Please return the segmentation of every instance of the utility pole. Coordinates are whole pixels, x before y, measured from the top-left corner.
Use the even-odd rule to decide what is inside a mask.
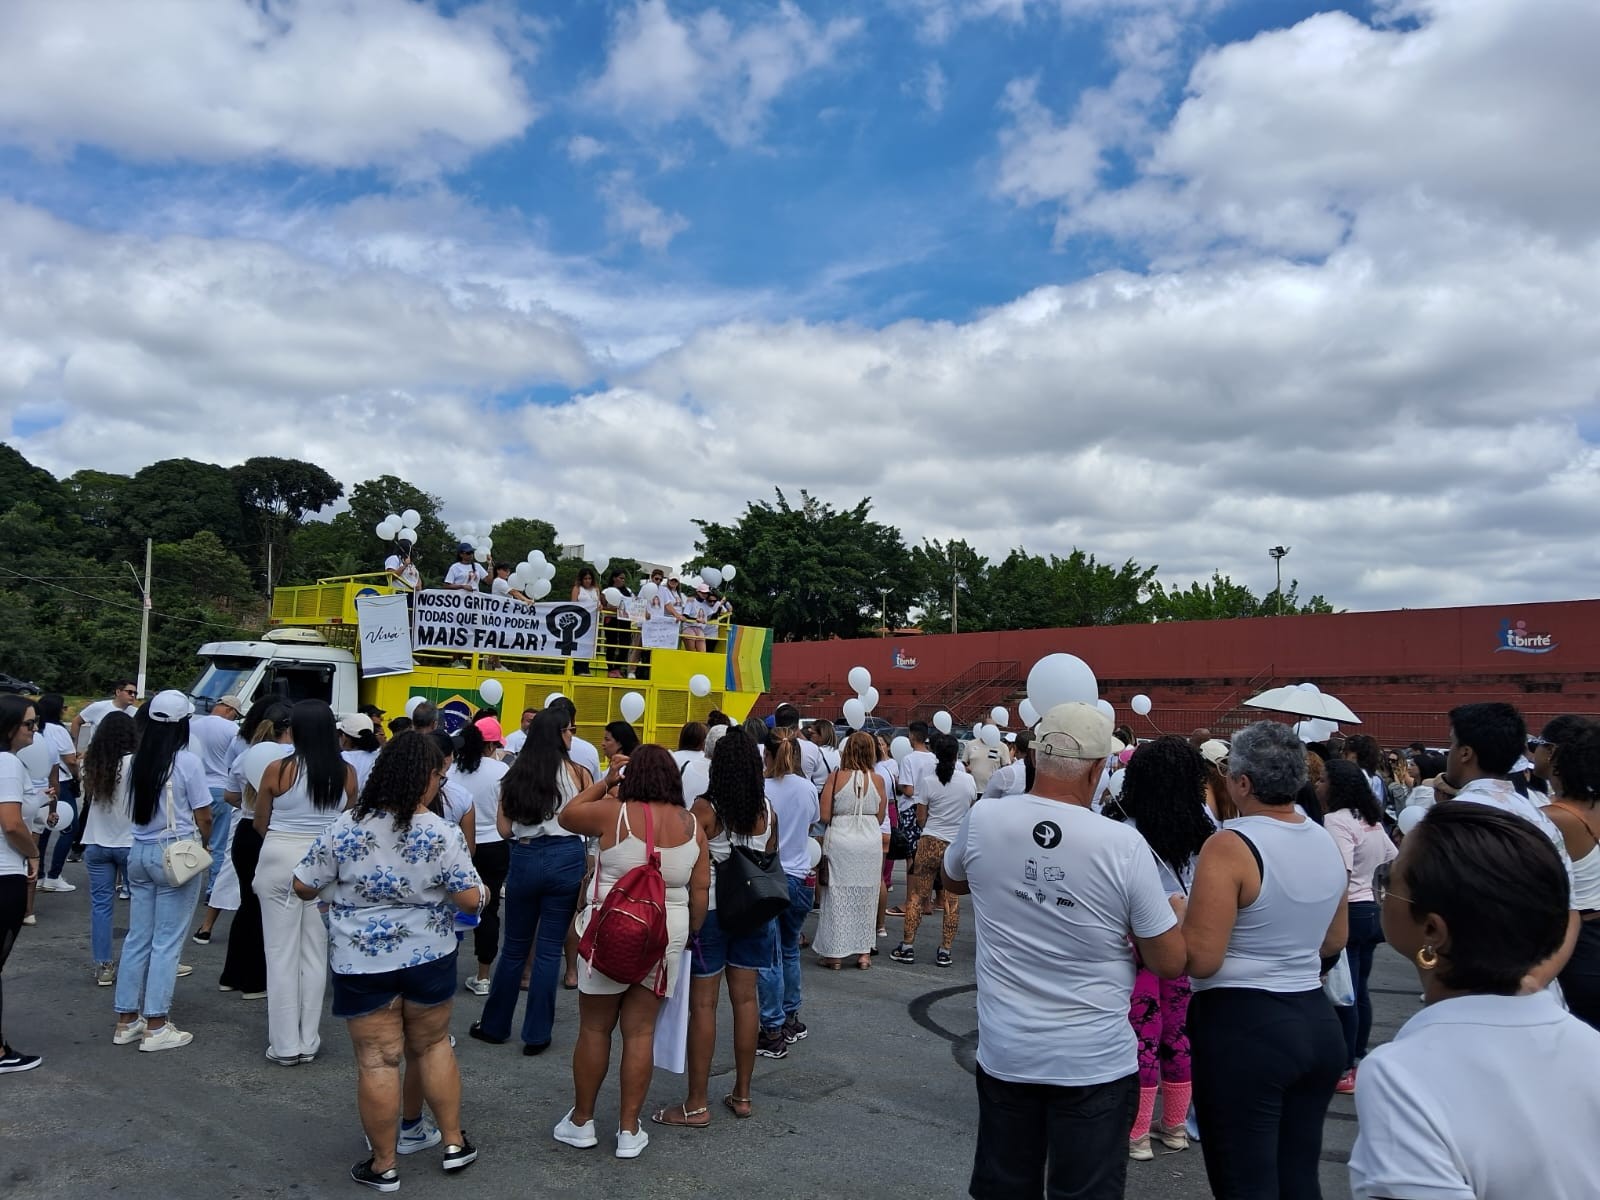
[[[887,637],[886,609],[886,598],[889,590],[880,586],[877,590],[880,590],[880,637]]]
[[[268,611],[270,616],[273,588],[273,540],[269,534],[266,549],[266,595],[268,603]]]
[[[152,606],[151,597],[153,559],[153,538],[147,538],[145,574],[142,589],[142,606],[140,648],[138,672],[138,692],[141,700],[146,698],[147,669],[150,615]]]
[[[1281,560],[1291,551],[1290,547],[1279,545],[1269,548],[1268,554],[1275,562],[1277,584],[1275,593],[1276,597],[1275,607],[1277,615],[1282,615],[1283,609],[1283,595],[1281,585]]]

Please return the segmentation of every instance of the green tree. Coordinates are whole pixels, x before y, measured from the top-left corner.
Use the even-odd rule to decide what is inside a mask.
[[[415,509],[421,518],[417,529],[418,539],[413,547],[413,555],[422,571],[425,583],[438,584],[453,559],[457,540],[438,515],[443,501],[394,475],[384,475],[379,478],[358,483],[350,494],[350,509],[360,541],[348,549],[373,570],[380,570],[384,559],[391,551],[390,545],[380,542],[372,530],[390,514],[401,514],[408,509]]]
[[[62,487],[48,471],[34,465],[16,449],[5,443],[0,443],[0,513],[20,502],[31,501],[48,510],[58,510],[69,505],[69,498]]]
[[[131,480],[129,476],[84,468],[69,476],[63,484],[70,505],[75,511],[80,523],[79,551],[89,556],[108,556],[129,542],[126,532],[127,514],[125,500],[126,492]]]
[[[558,562],[559,546],[556,527],[543,519],[514,517],[502,520],[491,529],[490,534],[493,544],[493,554],[496,561],[515,566],[529,557],[533,550],[539,549],[549,562]]]
[[[351,511],[338,513],[329,521],[312,520],[306,522],[290,534],[287,565],[281,578],[290,582],[309,583],[321,578],[351,575],[382,569],[382,559],[377,557],[380,550],[385,558],[388,552],[377,541],[370,529],[361,529]]]
[[[250,459],[231,470],[242,512],[260,543],[260,553],[253,557],[265,573],[269,561],[273,566],[267,581],[269,591],[282,573],[290,536],[301,524],[308,513],[319,511],[343,496],[343,486],[322,468],[302,460],[261,456]]]
[[[235,551],[244,549],[245,541],[239,498],[229,471],[221,466],[185,459],[169,459],[154,463],[136,472],[124,491],[122,501],[125,518],[122,524],[124,553],[142,550],[145,537],[166,543],[181,542],[206,529]]]
[[[1218,570],[1208,582],[1195,581],[1186,589],[1166,590],[1158,581],[1150,584],[1149,614],[1156,620],[1191,621],[1252,617],[1261,614],[1262,603],[1247,586],[1235,582]]]
[[[161,600],[161,607],[170,609],[177,605],[207,607],[220,612],[247,611],[256,603],[249,572],[241,560],[210,531],[203,531],[180,543],[163,543],[153,547],[152,592]]]
[[[951,630],[952,598],[955,592],[957,631],[978,632],[990,629],[988,607],[990,561],[961,538],[945,542],[929,540],[910,550],[910,571],[906,586],[910,601],[922,609],[922,628],[929,633]]]
[[[738,521],[728,526],[696,519],[702,537],[695,545],[698,562],[735,565],[739,573],[729,592],[739,620],[771,627],[779,638],[786,640],[857,636],[876,622],[880,584],[893,588],[896,581],[910,579],[912,561],[897,529],[870,519],[870,497],[848,510],[837,510],[803,490],[797,507],[778,489],[775,503],[751,502]]]

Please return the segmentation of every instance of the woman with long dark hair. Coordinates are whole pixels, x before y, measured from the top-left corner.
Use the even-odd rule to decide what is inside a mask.
[[[36,708],[25,696],[0,695],[0,974],[4,968],[21,928],[27,908],[27,886],[38,874],[39,851],[24,811],[31,799],[31,786],[27,771],[15,753],[32,742],[37,724]],[[39,1067],[42,1058],[14,1050],[3,1036],[3,990],[0,990],[0,1074],[22,1072]]]
[[[598,630],[601,610],[603,603],[598,584],[595,569],[585,563],[579,570],[570,593],[570,600],[587,610],[594,625]],[[588,661],[575,661],[574,666],[574,673],[584,675],[590,674],[590,665]]]
[[[633,598],[626,570],[615,567],[609,575],[609,587],[601,592],[601,605],[604,616],[601,631],[601,646],[608,665],[608,676],[621,677],[625,666],[628,678],[634,678],[639,657],[639,628],[626,616],[626,603]],[[604,591],[614,589],[619,594],[619,603],[614,605],[604,599]]]
[[[565,828],[558,819],[569,803],[592,782],[587,770],[571,762],[568,749],[576,728],[566,706],[553,705],[535,716],[517,759],[499,782],[495,826],[509,847],[504,893],[504,940],[480,1021],[470,1027],[473,1038],[496,1044],[508,1041],[525,967],[531,955],[532,965],[521,1032],[524,1054],[537,1055],[549,1047],[552,1038],[554,1010],[563,945],[575,908],[586,864],[584,839]]]
[[[1572,864],[1572,906],[1580,915],[1579,933],[1571,957],[1559,976],[1569,1011],[1589,1025],[1600,1029],[1600,728],[1587,722],[1555,745],[1548,767],[1553,800],[1542,810],[1560,830]]]
[[[489,754],[483,728],[499,729],[491,717],[463,726],[448,771],[450,780],[463,787],[473,800],[473,831],[472,860],[488,892],[488,898],[473,936],[477,971],[463,986],[475,995],[486,996],[490,990],[490,976],[499,943],[501,894],[509,868],[509,844],[496,827],[501,785],[511,767]]]
[[[905,910],[903,939],[889,957],[899,963],[915,963],[915,940],[934,881],[941,870],[946,851],[958,833],[977,796],[976,781],[971,774],[956,769],[961,747],[954,737],[937,733],[930,742],[936,763],[934,770],[920,774],[915,783],[913,802],[916,822],[921,831]],[[936,966],[952,966],[951,949],[960,924],[959,895],[945,888],[941,895],[942,914],[940,946],[936,954]]]
[[[721,1102],[737,1119],[752,1116],[751,1088],[760,1022],[757,974],[776,960],[776,923],[770,919],[753,930],[725,930],[716,917],[715,870],[727,861],[736,845],[767,854],[778,850],[777,827],[767,798],[760,754],[741,730],[734,730],[720,739],[712,757],[708,787],[694,802],[693,813],[707,844],[713,870],[706,915],[692,948],[685,1100],[679,1105],[656,1112],[651,1119],[661,1125],[701,1127],[709,1124],[709,1074],[716,1040],[717,1006],[724,975],[733,1011],[735,1070],[734,1086]],[[777,753],[798,757],[798,748],[790,738],[781,740]]]
[[[356,1060],[358,1107],[372,1156],[350,1169],[355,1182],[388,1193],[399,1188],[395,1154],[444,1142],[443,1170],[450,1173],[471,1165],[478,1153],[461,1125],[461,1079],[448,1034],[458,959],[452,913],[481,911],[485,892],[472,866],[463,832],[431,809],[445,778],[445,758],[430,736],[409,731],[393,738],[376,762],[358,801],[315,838],[293,874],[294,894],[309,906],[324,889],[332,891],[327,939],[333,970],[333,1016],[346,1020]],[[420,1109],[401,1147],[401,1052],[434,1116],[434,1125],[423,1123]]]
[[[1154,859],[1166,894],[1189,895],[1200,850],[1216,827],[1206,805],[1207,770],[1205,761],[1184,737],[1168,735],[1136,747],[1125,769],[1119,804],[1129,823],[1146,840]],[[1163,1115],[1153,1131],[1166,1147],[1177,1151],[1188,1147],[1186,1120],[1192,1096],[1192,1072],[1186,1020],[1192,987],[1188,978],[1161,979],[1140,963],[1130,999],[1129,1019],[1139,1042],[1139,1103],[1130,1136],[1130,1157],[1141,1162],[1154,1157],[1150,1142],[1158,1095]]]
[[[161,1051],[186,1046],[194,1037],[167,1020],[179,966],[179,952],[205,876],[204,871],[178,886],[168,884],[163,865],[163,842],[186,837],[210,838],[212,798],[200,759],[186,749],[192,705],[183,692],[162,691],[148,703],[148,722],[127,769],[131,792],[132,842],[127,865],[130,890],[129,927],[115,984],[115,1005],[119,1018],[113,1040],[118,1046],[138,1041],[141,1051]]]
[[[53,753],[57,767],[57,800],[67,803],[72,808],[72,818],[46,828],[38,839],[41,857],[47,868],[37,883],[37,890],[47,892],[68,892],[76,890],[75,886],[59,877],[72,849],[74,831],[79,825],[80,806],[78,782],[79,760],[72,737],[63,719],[64,699],[60,694],[47,693],[40,696],[36,706],[38,726],[34,739],[46,743]],[[50,852],[52,838],[55,849]]]
[[[618,720],[609,723],[604,727],[601,748],[602,754],[608,759],[616,755],[631,756],[639,746],[640,742],[637,732],[629,722]]]
[[[1383,811],[1363,769],[1355,760],[1333,759],[1324,764],[1324,778],[1317,791],[1326,815],[1322,823],[1339,850],[1349,877],[1347,892],[1349,928],[1346,955],[1355,995],[1355,1004],[1335,1007],[1346,1035],[1347,1067],[1336,1088],[1342,1094],[1354,1092],[1357,1063],[1366,1055],[1372,1022],[1369,982],[1376,947],[1383,941],[1378,904],[1373,889],[1373,873],[1398,854],[1394,843],[1382,825]]]
[[[113,954],[113,917],[117,877],[126,877],[132,841],[131,797],[128,785],[129,768],[139,740],[134,719],[122,711],[113,711],[104,716],[96,727],[81,764],[81,798],[86,810],[83,825],[84,859],[89,881],[91,909],[91,948],[96,984],[104,987],[113,986],[116,976]]]
[[[267,970],[268,1060],[284,1067],[312,1061],[320,1049],[320,1018],[327,977],[328,937],[317,905],[297,899],[292,887],[294,871],[315,840],[355,798],[355,770],[342,757],[334,714],[326,702],[308,698],[293,705],[290,722],[292,754],[269,764],[261,777],[253,823],[263,842],[253,882],[261,907]]]
[[[294,752],[290,744],[292,708],[270,695],[255,702],[242,722],[231,762],[229,783],[223,794],[225,802],[239,809],[230,858],[238,880],[239,904],[230,926],[218,990],[239,993],[246,999],[262,999],[266,996],[267,974],[261,903],[253,885],[264,840],[254,825],[257,786],[267,766]]]

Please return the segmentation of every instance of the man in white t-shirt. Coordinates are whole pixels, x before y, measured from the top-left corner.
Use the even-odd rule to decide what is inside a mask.
[[[507,752],[513,754],[520,753],[525,743],[534,718],[538,715],[538,709],[528,708],[522,711],[519,728],[506,736],[504,744]]]
[[[96,727],[103,717],[113,711],[128,711],[128,715],[134,715],[130,710],[137,706],[137,686],[132,680],[120,680],[115,683],[110,697],[87,705],[74,717],[70,727],[70,731],[80,757],[86,752]]]
[[[1051,1195],[1122,1197],[1126,1180],[1128,1139],[1138,1103],[1138,1044],[1127,1017],[1136,970],[1130,935],[1145,965],[1161,978],[1176,978],[1185,970],[1185,945],[1176,914],[1162,887],[1149,848],[1136,830],[1090,812],[1090,804],[1113,744],[1111,724],[1094,706],[1074,702],[1045,713],[1034,742],[1034,792],[973,806],[944,859],[945,887],[972,896],[977,942],[976,968],[979,1039],[977,1051],[978,1137],[970,1194],[979,1200],[1032,1196]]]
[[[568,756],[571,761],[589,771],[592,781],[602,778],[599,755],[595,746],[579,736],[575,732],[568,747]],[[575,704],[568,698],[563,696],[551,701],[549,709],[558,709],[563,712],[568,723],[575,728],[577,724],[577,712]]]
[[[189,750],[199,758],[205,773],[206,783],[213,799],[211,832],[208,845],[212,855],[212,864],[207,877],[204,894],[208,897],[231,844],[234,809],[222,801],[228,787],[237,745],[242,702],[237,695],[229,694],[217,700],[208,714],[191,718],[189,732]]]
[[[458,544],[457,560],[449,566],[444,579],[444,586],[448,589],[476,592],[491,573],[487,567],[474,561],[474,549],[469,543],[463,542]]]

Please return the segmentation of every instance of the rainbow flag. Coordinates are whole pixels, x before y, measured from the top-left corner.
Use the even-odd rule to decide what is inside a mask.
[[[772,659],[772,630],[765,628],[733,625],[730,629],[726,663],[726,691],[761,694],[767,691],[770,683]]]

